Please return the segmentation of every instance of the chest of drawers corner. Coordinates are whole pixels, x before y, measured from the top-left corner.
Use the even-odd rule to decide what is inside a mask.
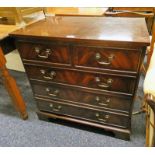
[[[38,108],[38,112],[37,112],[39,119],[49,120],[51,118],[64,119],[62,120],[71,121],[104,129],[113,132],[116,137],[128,140],[130,139],[132,110],[140,75],[140,70],[145,54],[146,45],[149,45],[149,38],[144,19],[109,18],[97,17],[92,18],[86,17],[51,17],[40,21],[10,34],[16,41],[16,45],[21,57],[34,94],[34,98],[36,99]]]

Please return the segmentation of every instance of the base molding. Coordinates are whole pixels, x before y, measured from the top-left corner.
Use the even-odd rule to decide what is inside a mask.
[[[97,123],[89,122],[84,120],[80,120],[75,118],[70,117],[61,115],[58,115],[50,113],[39,111],[37,111],[38,118],[41,120],[45,121],[50,122],[50,119],[58,119],[68,121],[74,122],[79,124],[88,125],[93,127],[97,127],[98,128],[103,129],[108,132],[109,131],[113,133],[114,135],[114,137],[125,140],[130,140],[130,136],[131,132],[129,129],[123,129],[110,126],[98,124]]]

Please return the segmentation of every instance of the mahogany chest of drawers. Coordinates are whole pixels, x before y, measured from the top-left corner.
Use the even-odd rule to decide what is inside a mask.
[[[113,132],[116,137],[128,140],[130,138],[132,110],[140,75],[140,69],[144,58],[146,46],[149,45],[149,37],[144,19],[137,18],[129,19],[125,18],[89,17],[50,17],[18,30],[9,35],[16,39],[16,46],[20,53],[26,72],[31,84],[35,98],[37,102],[38,110],[37,114],[40,119],[56,118],[71,121],[101,128]]]

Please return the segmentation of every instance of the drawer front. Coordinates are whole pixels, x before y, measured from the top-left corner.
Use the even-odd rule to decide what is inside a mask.
[[[63,101],[71,101],[75,103],[73,104],[81,104],[87,106],[92,106],[101,109],[106,109],[113,110],[121,112],[129,113],[132,101],[131,98],[123,96],[118,96],[109,94],[89,93],[84,91],[80,91],[73,88],[64,87],[59,85],[51,85],[47,84],[39,83],[33,81],[33,83],[32,85],[35,96],[40,96],[45,97],[51,99],[55,99]]]
[[[34,60],[42,62],[56,63],[65,64],[70,64],[71,60],[70,55],[70,50],[68,45],[59,44],[55,44],[49,43],[50,44],[30,43],[21,42],[19,43],[18,44],[18,48],[20,52],[22,58],[25,59],[30,60]]]
[[[25,66],[25,68],[28,74],[29,78],[43,80],[49,82],[63,83],[67,84],[74,85],[91,88],[94,88],[102,90],[116,91],[119,92],[128,93],[132,94],[134,90],[135,80],[134,78],[114,76],[115,75],[106,75],[100,74],[86,73],[68,70],[60,69],[49,68],[37,66]]]
[[[76,53],[75,62],[77,66],[81,66],[98,69],[111,69],[115,70],[132,71],[137,72],[140,56],[141,56],[141,52],[136,50],[132,50],[114,49],[110,49],[87,47],[77,46],[79,47],[74,47],[74,52]]]
[[[68,104],[56,101],[57,102],[50,100],[45,100],[37,99],[37,101],[38,107],[40,111],[44,111],[54,113],[61,115],[63,115],[70,116],[75,118],[88,120],[94,122],[96,122],[100,124],[104,124],[112,126],[120,127],[124,128],[128,128],[130,124],[130,119],[128,116],[124,115],[120,115],[116,113],[111,113],[107,111],[99,111],[94,109],[90,109],[83,107],[76,106],[71,104]]]

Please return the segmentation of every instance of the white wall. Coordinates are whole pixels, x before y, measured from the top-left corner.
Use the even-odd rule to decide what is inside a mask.
[[[7,64],[6,65],[8,69],[12,69],[13,70],[25,72],[25,70],[22,63],[20,56],[17,50],[16,50],[12,52],[6,55],[5,55],[7,62]]]

